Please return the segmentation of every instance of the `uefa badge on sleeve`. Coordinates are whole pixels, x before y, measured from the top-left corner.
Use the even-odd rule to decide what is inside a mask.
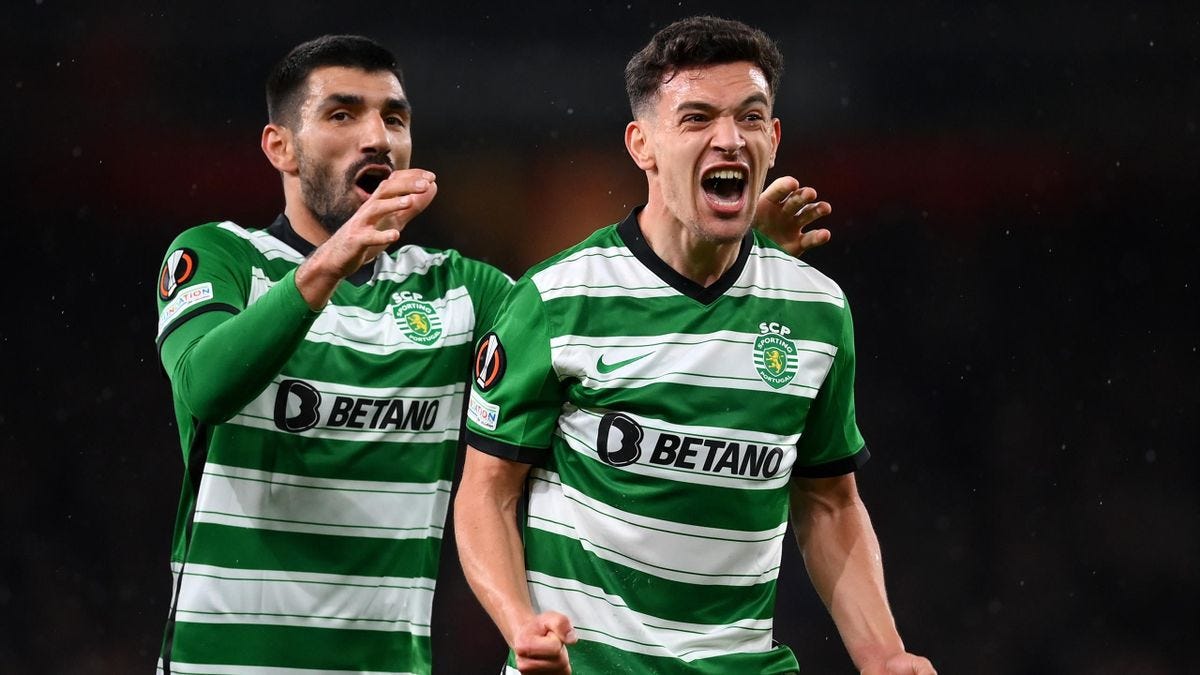
[[[472,372],[475,386],[479,391],[486,392],[496,385],[504,375],[506,368],[507,357],[499,338],[494,332],[489,332],[478,343],[473,361]]]
[[[180,248],[171,252],[166,259],[160,272],[158,288],[160,298],[164,301],[170,300],[182,286],[186,284],[194,278],[198,265],[198,256],[195,251],[187,248]]]

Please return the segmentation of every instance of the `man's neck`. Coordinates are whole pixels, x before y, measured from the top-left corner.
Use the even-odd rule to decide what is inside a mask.
[[[644,239],[657,256],[679,274],[705,288],[716,282],[737,260],[741,245],[741,240],[719,243],[701,239],[676,219],[672,213],[661,205],[648,204],[638,216],[638,223]]]
[[[285,205],[284,212],[291,224],[293,230],[302,238],[315,246],[320,246],[331,236],[305,204],[300,194],[300,188],[298,182],[294,185],[284,181]]]

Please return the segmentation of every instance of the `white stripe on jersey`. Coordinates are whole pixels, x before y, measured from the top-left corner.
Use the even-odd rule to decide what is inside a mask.
[[[403,483],[312,478],[209,463],[205,467],[195,513],[195,521],[233,526],[277,531],[392,539],[440,538],[449,501],[450,483],[443,480],[430,483]]]
[[[755,246],[750,255],[758,257],[758,264],[748,264],[746,270],[726,295],[737,297],[749,295],[766,298],[800,301],[826,302],[842,308],[845,304],[844,293],[834,281],[814,268],[778,250]]]
[[[442,333],[436,341],[429,345],[418,344],[406,335],[392,312],[393,302],[383,312],[374,312],[355,306],[337,305],[331,302],[325,306],[305,337],[308,342],[325,343],[375,355],[388,355],[405,350],[424,350],[469,343],[472,339],[475,318],[474,307],[466,287],[460,286],[448,290],[443,298],[426,300],[442,320]],[[276,284],[260,268],[254,267],[251,271],[251,288],[247,304],[253,304]]]
[[[689,427],[669,424],[650,418],[622,413],[639,424],[644,434],[640,444],[642,455],[632,463],[610,468],[644,476],[684,483],[741,489],[768,490],[779,488],[787,484],[797,455],[795,444],[800,436],[777,436],[708,427]],[[596,447],[602,415],[565,403],[555,431],[571,449],[595,461],[600,461]],[[658,463],[651,460],[664,432],[683,440],[680,447],[672,447],[669,460]],[[733,466],[727,466],[721,461],[730,450],[730,442],[738,443],[738,452],[732,453]],[[755,464],[766,469],[756,472],[743,470],[743,464]],[[755,446],[755,457],[749,457],[751,445]],[[702,445],[707,440],[713,445]]]
[[[832,364],[838,347],[823,342],[792,340],[798,351],[794,361],[788,362],[797,371],[791,382],[780,389],[773,388],[760,377],[755,368],[754,344],[759,334],[730,331],[719,331],[707,334],[668,334],[649,336],[594,337],[590,336],[562,335],[551,339],[551,356],[559,379],[578,378],[583,386],[600,389],[631,389],[656,384],[679,384],[726,389],[782,393],[814,399]],[[636,357],[644,357],[606,373],[600,371],[602,359],[608,367]]]
[[[593,499],[562,482],[556,473],[534,468],[531,474],[528,519],[528,526],[578,540],[583,547],[598,557],[661,578],[696,584],[736,586],[750,586],[776,580],[787,521],[767,531],[745,531],[698,526],[634,514]]]
[[[547,268],[532,275],[532,280],[544,300],[582,295],[599,296],[659,297],[673,295],[678,293],[649,270],[624,247],[594,247],[581,250]]]
[[[671,296],[679,293],[640,262],[625,247],[593,247],[579,251],[533,275],[532,280],[544,300],[583,295],[597,297],[624,296],[642,298]],[[747,296],[798,301],[826,302],[840,307],[844,305],[844,295],[836,283],[812,267],[773,249],[753,247],[750,255],[759,257],[758,264],[748,264],[742,275],[726,294],[735,297]]]
[[[273,236],[266,230],[248,231],[230,221],[224,221],[217,226],[232,233],[241,238],[246,240],[252,245],[268,260],[281,259],[298,264],[304,262],[304,257],[294,249]]]
[[[298,415],[301,401],[281,391],[281,384],[291,378],[283,372],[227,423],[283,433],[323,439],[407,443],[433,443],[459,439],[465,383],[435,387],[385,388],[355,387],[306,379],[301,381],[316,390],[319,396],[312,426],[301,430],[286,431],[277,426],[276,409],[278,396],[286,396],[286,416]]]
[[[202,664],[182,663],[175,660],[171,661],[172,675],[417,675],[411,672],[373,671],[367,671],[357,670],[351,671],[258,666]],[[161,658],[159,659],[157,671],[158,675],[163,675]]]
[[[231,568],[189,563],[185,568],[176,615],[179,621],[199,623],[245,623],[322,628],[341,628],[404,632],[425,636],[430,635],[430,612],[435,580],[426,578],[378,577]]]
[[[737,653],[769,651],[772,647],[773,623],[771,619],[762,620],[746,619],[728,624],[705,624],[670,621],[631,610],[619,596],[607,594],[602,589],[572,580],[531,571],[527,573],[528,584],[535,611],[560,611],[570,618],[580,638],[613,646],[626,651],[656,656],[673,657],[688,662],[707,657]]]
[[[405,245],[392,254],[378,257],[373,278],[371,283],[380,280],[400,282],[413,275],[425,274],[430,268],[444,264],[449,257],[445,252],[432,253],[414,245]]]

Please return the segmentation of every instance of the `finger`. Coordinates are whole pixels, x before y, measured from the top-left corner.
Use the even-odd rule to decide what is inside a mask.
[[[796,214],[806,205],[817,199],[817,193],[812,187],[803,187],[792,192],[781,205],[781,209],[786,213],[791,214]]]
[[[561,657],[564,647],[562,640],[552,633],[544,635],[530,635],[522,637],[514,646],[514,651],[519,658],[537,661],[553,661]]]
[[[385,248],[399,239],[400,235],[400,229],[386,228],[388,229],[370,230],[363,233],[358,243],[362,247],[370,249],[377,248]]]
[[[394,172],[378,186],[372,196],[374,198],[383,198],[401,195],[423,193],[435,184],[436,176],[431,172],[418,169],[407,169]]]
[[[831,204],[822,201],[805,205],[797,212],[795,217],[797,218],[801,229],[815,221],[830,214],[832,210]]]
[[[543,625],[560,640],[565,644],[573,644],[578,640],[573,626],[569,618],[561,613],[553,612],[547,612],[542,615]]]
[[[804,233],[800,238],[799,245],[802,251],[806,251],[826,244],[831,238],[831,234],[829,230],[825,229],[819,229]]]
[[[569,662],[566,658],[553,660],[537,659],[523,659],[518,656],[517,663],[517,670],[524,675],[539,673],[545,673],[557,675],[568,674],[572,671]]]
[[[799,181],[793,177],[789,176],[784,176],[774,180],[762,193],[761,198],[776,204],[783,203],[785,199],[799,187]]]

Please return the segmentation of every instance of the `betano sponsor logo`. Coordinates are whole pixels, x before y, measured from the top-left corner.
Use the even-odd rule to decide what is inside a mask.
[[[643,427],[630,417],[621,413],[611,412],[603,416],[598,426],[596,450],[601,460],[613,466],[625,466],[645,458],[647,464],[740,477],[771,478],[777,475],[783,464],[785,453],[783,447],[663,432],[659,432],[653,448],[648,454],[643,451],[642,442],[648,437]]]
[[[312,385],[301,380],[284,380],[279,384],[274,407],[274,419],[276,427],[284,431],[296,433],[317,427],[330,428],[364,429],[384,431],[428,431],[436,423],[441,402],[436,399],[378,399],[338,395],[327,399]]]

